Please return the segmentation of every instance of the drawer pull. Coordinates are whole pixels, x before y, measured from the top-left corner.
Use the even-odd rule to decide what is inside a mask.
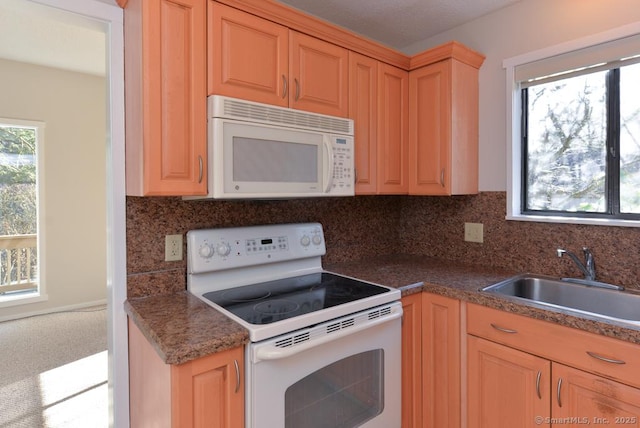
[[[561,396],[561,390],[562,382],[562,378],[560,378],[558,379],[557,390],[557,402],[559,407],[562,407]]]
[[[495,329],[501,332],[512,334],[518,333],[517,332],[517,330],[508,329],[503,327],[501,327],[493,323],[489,324]]]
[[[542,399],[540,387],[541,375],[541,371],[539,371],[537,372],[536,381],[536,389],[537,395],[539,399]]]
[[[627,363],[625,361],[604,357],[593,352],[587,351],[586,352],[587,354],[593,358],[609,363],[622,365]]]

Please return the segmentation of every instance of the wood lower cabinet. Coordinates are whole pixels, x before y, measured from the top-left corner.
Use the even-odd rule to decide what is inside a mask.
[[[636,345],[599,335],[472,304],[467,304],[467,368],[468,374],[467,413],[468,427],[511,427],[563,426],[578,427],[588,424],[596,426],[640,426],[640,348]]]
[[[461,348],[460,300],[429,293],[423,293],[422,310],[422,408],[423,428],[438,428],[442,427],[457,428],[461,426]]]
[[[550,415],[550,387],[551,363],[547,360],[473,336],[467,336],[467,376],[468,428],[485,428],[506,427],[533,428],[543,425],[540,421],[546,421]]]
[[[128,0],[124,14],[126,117],[126,194],[136,196],[203,195],[207,194],[206,89],[206,0]]]
[[[422,331],[421,323],[422,315],[422,293],[417,293],[402,298],[403,315],[402,324],[402,419],[401,428],[418,428],[422,426]]]
[[[625,427],[640,427],[640,389],[635,388],[589,373],[560,364],[553,363],[552,368],[553,379],[552,386],[552,417],[564,426],[577,428],[589,424],[594,426]]]
[[[200,428],[244,428],[244,353],[241,347],[218,353],[178,365],[167,365],[160,358],[155,350],[133,323],[129,320],[129,366],[130,388],[130,424],[131,428],[150,427]]]

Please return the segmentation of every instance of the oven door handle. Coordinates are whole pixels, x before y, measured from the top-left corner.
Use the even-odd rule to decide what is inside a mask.
[[[287,358],[294,355],[315,347],[340,338],[401,318],[403,313],[401,307],[399,310],[385,316],[360,325],[345,328],[335,332],[327,334],[321,337],[312,339],[286,348],[278,348],[274,346],[266,346],[258,348],[254,352],[254,362],[258,362],[262,360],[274,360]]]

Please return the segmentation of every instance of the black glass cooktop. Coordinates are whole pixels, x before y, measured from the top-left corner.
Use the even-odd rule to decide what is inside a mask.
[[[329,273],[317,273],[311,274],[206,293],[202,296],[251,324],[267,324],[361,299],[391,291],[386,288],[333,274]]]

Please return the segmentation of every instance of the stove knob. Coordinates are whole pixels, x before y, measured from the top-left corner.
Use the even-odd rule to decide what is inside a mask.
[[[231,250],[229,244],[222,242],[223,243],[219,243],[216,250],[219,255],[223,257],[228,256]]]
[[[304,235],[300,240],[300,244],[304,247],[305,247],[309,246],[311,241],[309,237],[310,236]]]
[[[212,257],[214,254],[214,250],[212,246],[208,244],[203,244],[199,249],[199,255],[203,258],[207,259]]]
[[[312,239],[313,244],[316,245],[320,245],[322,241],[321,237],[318,235],[314,235]]]

